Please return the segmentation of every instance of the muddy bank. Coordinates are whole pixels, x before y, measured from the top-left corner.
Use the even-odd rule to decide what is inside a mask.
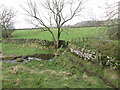
[[[38,59],[47,60],[52,59],[56,56],[53,54],[37,54],[33,55],[27,55],[21,56],[23,55],[19,56],[14,56],[2,57],[2,60],[15,60],[19,58],[26,59],[29,57],[40,58]]]

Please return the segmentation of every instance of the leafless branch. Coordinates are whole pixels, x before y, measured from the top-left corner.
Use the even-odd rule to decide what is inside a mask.
[[[1,25],[3,30],[9,29],[13,28],[13,19],[15,15],[15,14],[12,9],[9,9],[4,6],[1,6],[0,11],[0,23]]]
[[[82,9],[83,1],[84,0],[72,0],[71,4],[70,1],[71,0],[45,0],[45,4],[44,2],[42,5],[45,11],[46,10],[48,11],[44,14],[40,12],[40,10],[34,0],[34,2],[33,2],[29,0],[27,3],[27,8],[21,7],[25,10],[23,11],[26,11],[27,15],[39,22],[39,24],[45,27],[52,35],[52,36],[54,39],[55,41],[55,36],[52,31],[50,27],[45,23],[45,18],[48,22],[49,20],[49,22],[51,26],[54,22],[56,25],[56,27],[58,32],[57,36],[57,40],[59,41],[61,33],[63,32],[62,26],[67,22],[74,18],[75,17],[80,13],[83,8]],[[67,7],[69,12],[70,10],[69,15],[65,15],[64,9],[65,11]],[[46,18],[46,13],[48,13],[48,15]],[[72,6],[76,5],[75,6],[75,7]],[[75,1],[75,5],[74,3]]]

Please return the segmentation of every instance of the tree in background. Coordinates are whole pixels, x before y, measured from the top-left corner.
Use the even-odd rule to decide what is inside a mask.
[[[4,6],[5,5],[0,5],[0,24],[2,31],[2,37],[4,38],[8,38],[10,35],[10,29],[13,29],[14,28],[13,23],[14,25],[13,20],[14,16],[15,18],[15,14],[12,9],[9,9]]]
[[[106,14],[107,20],[105,23],[105,25],[109,27],[107,31],[107,32],[109,36],[109,38],[114,40],[117,39],[118,41],[119,37],[118,32],[119,34],[118,29],[118,23],[119,25],[118,21],[119,23],[118,19],[119,21],[118,16],[119,8],[118,10],[119,4],[120,2],[117,2],[111,5],[107,4],[107,6],[106,10],[107,8],[106,12],[107,16]]]
[[[2,38],[2,27],[0,23],[0,38]]]
[[[23,8],[26,12],[26,15],[33,19],[33,20],[30,22],[36,26],[36,27],[41,26],[43,27],[51,33],[53,39],[56,44],[57,48],[59,48],[60,44],[60,38],[61,34],[63,31],[62,26],[63,28],[63,25],[71,20],[75,17],[80,15],[80,13],[83,8],[83,0],[45,0],[45,2],[40,5],[40,0],[37,2],[33,1],[33,2],[29,0],[25,6],[21,8]],[[57,29],[57,41],[54,34],[51,28],[49,27],[56,27]],[[25,8],[26,7],[28,8]]]

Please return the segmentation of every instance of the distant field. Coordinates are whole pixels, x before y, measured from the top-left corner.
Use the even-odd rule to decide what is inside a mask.
[[[64,28],[64,30],[61,35],[61,40],[65,40],[67,41],[75,38],[82,37],[93,37],[102,38],[104,39],[108,37],[107,34],[106,30],[108,29],[105,27],[88,27],[86,28]],[[37,38],[47,40],[52,40],[52,38],[51,34],[47,31],[42,31],[38,29],[34,30],[17,30],[12,33],[12,37],[15,38],[19,38],[17,39],[22,38],[28,39]],[[57,37],[56,34],[57,36],[57,31],[54,27],[52,30],[54,32],[55,36],[56,37]]]

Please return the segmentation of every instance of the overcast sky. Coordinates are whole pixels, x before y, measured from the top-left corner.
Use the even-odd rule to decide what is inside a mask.
[[[102,20],[105,15],[105,8],[104,10],[106,1],[108,4],[111,4],[115,2],[117,2],[120,0],[88,0],[86,4],[85,5],[85,10],[82,16],[80,17],[75,18],[71,21],[68,23],[66,24],[71,24],[71,25],[76,23],[82,21],[90,20],[90,17],[89,17],[92,12],[92,16],[95,17],[100,20],[101,18]],[[14,27],[15,25],[15,28],[28,28],[32,27],[26,20],[25,22],[26,16],[22,14],[24,13],[23,9],[19,6],[22,5],[28,0],[0,0],[0,4],[4,4],[5,6],[9,8],[13,8],[13,9],[16,13],[16,17],[14,19],[15,23]],[[39,0],[41,1],[43,0]]]

